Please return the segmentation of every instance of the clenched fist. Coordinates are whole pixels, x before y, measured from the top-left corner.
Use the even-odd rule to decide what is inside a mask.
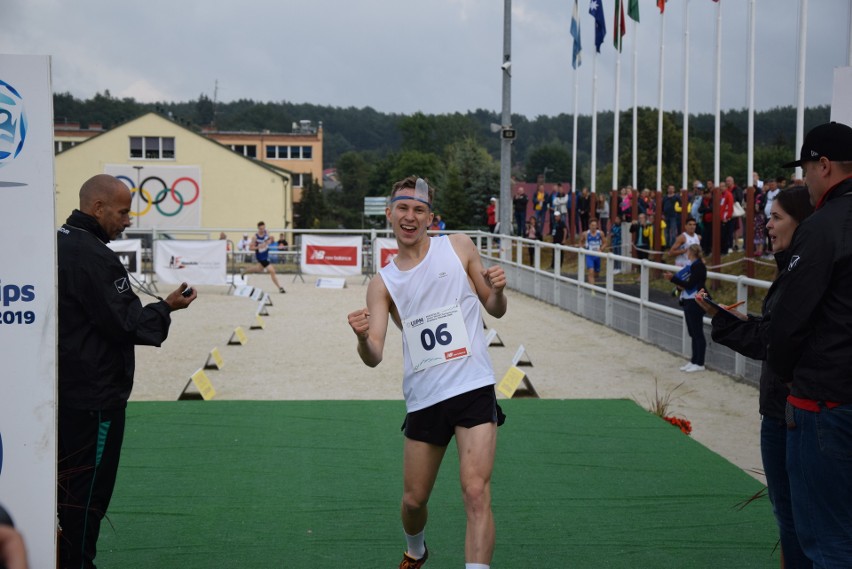
[[[502,292],[506,285],[506,279],[504,271],[500,266],[494,265],[482,271],[482,275],[485,279],[487,284],[496,292]]]
[[[366,340],[369,335],[369,314],[368,309],[364,308],[353,312],[348,315],[348,322],[353,331],[360,340]]]

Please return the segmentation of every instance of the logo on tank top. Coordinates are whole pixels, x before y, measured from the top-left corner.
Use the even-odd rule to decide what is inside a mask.
[[[444,278],[448,276],[448,273],[441,271],[443,272],[438,273],[437,278],[439,279]]]

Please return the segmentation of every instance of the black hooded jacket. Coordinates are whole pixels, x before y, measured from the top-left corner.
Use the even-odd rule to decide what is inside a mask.
[[[134,344],[160,346],[167,336],[170,324],[170,307],[163,301],[143,306],[131,287],[127,272],[115,253],[108,246],[109,238],[94,217],[75,210],[57,233],[58,275],[58,365],[59,405],[80,410],[116,409],[125,407],[132,388],[135,365]]]
[[[800,224],[795,233],[789,250],[790,258],[776,293],[778,297],[769,330],[768,365],[786,382],[792,381],[792,395],[804,399],[848,404],[852,402],[852,272],[852,176],[829,190],[819,208]]]
[[[784,419],[785,403],[789,390],[782,382],[780,377],[770,369],[766,361],[769,338],[769,326],[777,299],[777,290],[783,283],[784,274],[783,270],[788,264],[789,254],[784,252],[774,254],[779,273],[764,299],[760,316],[749,315],[748,320],[744,321],[727,311],[718,311],[712,320],[712,339],[717,342],[749,358],[762,361],[759,385],[759,405],[761,415],[777,419]]]

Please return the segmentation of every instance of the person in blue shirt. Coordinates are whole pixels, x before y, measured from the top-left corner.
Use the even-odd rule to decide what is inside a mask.
[[[277,278],[275,270],[269,259],[269,248],[274,242],[273,237],[268,233],[264,222],[260,221],[257,225],[258,231],[252,238],[249,249],[255,252],[257,262],[256,266],[244,271],[244,273],[253,273],[268,272],[274,285],[278,288],[280,293],[286,293],[285,289],[280,284]]]

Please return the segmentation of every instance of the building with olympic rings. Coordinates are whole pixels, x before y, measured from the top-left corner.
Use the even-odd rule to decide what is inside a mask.
[[[152,112],[76,143],[55,156],[56,208],[56,225],[61,225],[78,203],[79,187],[91,176],[102,173],[113,175],[127,185],[132,195],[131,229],[167,231],[171,229],[197,229],[229,227],[252,228],[262,218],[272,230],[285,231],[293,228],[293,175],[288,170],[244,156],[159,114]],[[228,237],[238,241],[239,232]]]

